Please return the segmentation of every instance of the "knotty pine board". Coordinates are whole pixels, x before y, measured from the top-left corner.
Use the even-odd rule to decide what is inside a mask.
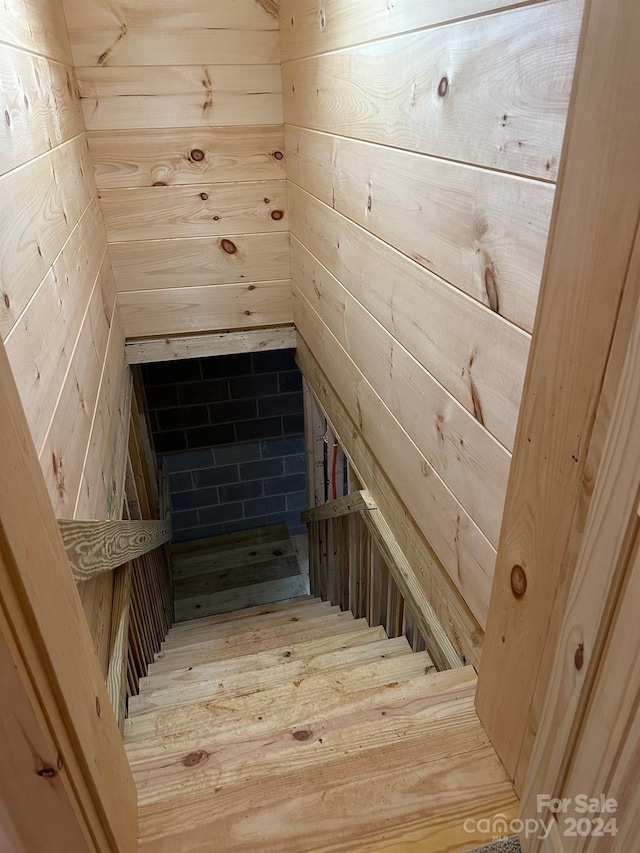
[[[501,9],[527,5],[541,0],[447,0],[356,0],[324,0],[319,12],[317,0],[279,0],[282,61],[302,58],[419,29],[438,26],[455,21],[478,16]]]
[[[5,341],[7,353],[30,427],[36,450],[40,451],[59,396],[106,249],[106,239],[97,198],[95,194],[67,242],[29,304]]]
[[[292,279],[373,388],[435,470],[493,544],[497,547],[511,456],[482,426],[479,420],[457,403],[405,349],[320,265],[294,238],[292,245]]]
[[[243,235],[228,234],[224,237],[188,238],[152,241],[138,241],[110,244],[110,255],[118,292],[187,287],[286,279],[290,277],[289,248],[288,232]]]
[[[62,4],[56,0],[5,0],[0,11],[0,30],[2,34],[2,41],[33,53],[71,65],[72,61],[68,36]]]
[[[481,626],[485,623],[495,562],[495,549],[470,516],[440,478],[391,412],[377,394],[294,283],[294,318],[296,325],[322,369],[331,380],[339,397],[347,410],[354,413],[356,422],[376,458],[380,460],[398,494],[415,520]]]
[[[170,239],[191,237],[224,236],[228,233],[243,234],[283,231],[288,232],[286,182],[282,180],[217,184],[199,184],[195,186],[180,186],[100,190],[99,196],[107,230],[109,242]]]
[[[530,342],[528,335],[367,232],[310,195],[289,183],[289,215],[293,236],[330,271],[359,303],[471,413],[475,412],[479,401],[485,426],[509,451],[513,443]]]
[[[238,65],[115,67],[80,67],[76,69],[87,130],[114,130],[118,129],[233,126],[283,123],[280,65]]]
[[[412,153],[290,127],[285,132],[288,155],[288,176],[291,181],[475,299],[529,332],[533,326],[554,197],[553,185]]]
[[[0,44],[0,141],[0,175],[44,153],[79,134],[84,130],[82,113],[73,68],[42,57]]]
[[[147,336],[245,328],[280,325],[293,322],[291,290],[291,283],[288,279],[251,283],[223,284],[195,287],[166,288],[155,290],[120,292],[117,297],[126,335],[133,338]]]
[[[3,224],[0,234],[0,279],[3,295],[0,301],[0,333],[5,338],[28,303],[68,239],[95,192],[92,170],[85,138],[80,135],[39,158],[0,178],[0,218]]]
[[[275,180],[285,178],[284,129],[278,125],[211,128],[182,128],[92,131],[87,134],[98,188],[150,187],[157,183],[172,185],[209,184],[219,182]]]
[[[283,64],[283,97],[287,123],[553,181],[557,175],[584,0],[552,0],[542,3],[396,37],[324,55]]]

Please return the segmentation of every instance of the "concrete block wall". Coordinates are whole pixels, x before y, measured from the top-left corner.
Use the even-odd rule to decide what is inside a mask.
[[[156,453],[166,461],[170,474],[174,541],[182,541],[279,523],[286,523],[291,533],[306,532],[299,513],[306,507],[302,381],[291,350],[277,351],[143,365],[143,374]]]

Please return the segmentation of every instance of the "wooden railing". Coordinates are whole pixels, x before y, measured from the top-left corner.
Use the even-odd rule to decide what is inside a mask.
[[[427,649],[437,670],[455,668],[462,663],[453,645],[437,619],[416,576],[401,550],[383,516],[367,490],[359,490],[332,502],[320,505],[303,513],[302,521],[307,524],[309,533],[310,592],[353,613],[356,618],[366,618],[371,626],[383,625],[389,637],[406,636],[415,651]]]

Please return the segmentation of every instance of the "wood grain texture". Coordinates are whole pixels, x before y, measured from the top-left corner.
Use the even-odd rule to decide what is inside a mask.
[[[510,454],[483,428],[484,412],[478,396],[475,417],[454,400],[430,374],[378,323],[348,293],[293,237],[292,248],[292,271],[293,281],[378,395],[431,465],[466,509],[493,544],[497,545],[510,465]]]
[[[286,181],[261,181],[223,184],[199,184],[195,186],[181,186],[100,190],[99,194],[109,242],[152,240],[214,236],[224,236],[229,233],[246,234],[288,231]]]
[[[280,65],[245,65],[227,66],[207,65],[201,66],[150,66],[137,68],[119,67],[99,68],[83,67],[76,69],[87,130],[108,130],[144,128],[207,127],[281,124],[283,119]]]
[[[292,233],[372,316],[446,389],[471,413],[475,414],[479,400],[484,426],[508,449],[512,447],[529,348],[529,337],[493,312],[483,307],[377,239],[349,220],[291,184],[289,188],[289,210]],[[301,255],[295,250],[294,265]]]
[[[2,294],[0,301],[0,332],[4,340],[46,275],[73,231],[95,192],[91,165],[84,137],[78,136],[25,166],[0,178],[0,216],[3,226],[0,236],[0,283]]]
[[[0,22],[3,42],[67,64],[72,64],[68,35],[62,5],[58,0],[7,0],[0,11]]]
[[[358,427],[377,458],[384,460],[384,467],[394,487],[431,545],[479,623],[484,626],[496,552],[473,520],[440,478],[320,318],[298,289],[294,285],[294,317],[297,328],[325,373],[331,376],[336,391],[346,409],[355,414]],[[368,487],[372,488],[371,481],[364,479]]]
[[[64,382],[39,455],[51,502],[57,517],[68,517],[72,515],[77,501],[87,448],[97,402],[103,365],[106,355],[109,330],[115,302],[115,293],[110,292],[109,282],[111,277],[110,265],[105,257],[89,303]]]
[[[283,94],[287,123],[545,179],[556,178],[583,8],[583,0],[553,0],[431,30],[399,36],[379,42],[283,65]]]
[[[640,174],[636,154],[640,115],[625,106],[636,101],[640,92],[640,69],[635,57],[639,23],[633,3],[616,3],[596,2],[589,5],[578,68],[547,261],[514,454],[477,697],[478,713],[509,772],[521,784],[528,767],[538,714],[531,708],[535,692],[545,697],[551,665],[542,670],[543,648],[554,614],[563,614],[584,528],[582,521],[589,506],[601,449],[593,455],[593,429],[621,305],[640,212]],[[514,566],[522,566],[527,581],[526,594],[517,599],[512,591],[511,576]],[[573,539],[572,529],[575,515],[578,525]],[[523,666],[523,661],[535,661],[537,666]]]
[[[0,42],[0,116],[4,117],[0,124],[0,175],[25,163],[83,132],[84,124],[73,69],[69,67],[42,57],[7,47]]]
[[[79,220],[71,235],[23,314],[6,339],[6,348],[29,422],[34,443],[40,452],[70,365],[95,283],[104,258],[106,238],[96,195]]]
[[[103,680],[91,644],[91,640],[40,469],[4,346],[0,346],[0,445],[1,465],[0,512],[2,519],[0,554],[2,612],[10,615],[11,632],[21,658],[21,673],[27,666],[31,696],[36,698],[53,736],[58,757],[53,765],[54,773],[61,764],[73,785],[94,849],[135,849],[137,833],[136,793]]]
[[[407,32],[475,17],[502,9],[527,5],[538,0],[453,0],[445,3],[440,0],[394,0],[393,4],[384,0],[325,0],[319,8],[318,0],[280,0],[281,46],[283,62],[351,46],[361,42],[372,41]]]
[[[98,188],[150,187],[157,183],[173,185],[242,181],[275,180],[285,178],[284,133],[281,125],[214,128],[175,128],[146,130],[96,131],[87,133]]]
[[[194,287],[168,288],[161,290],[134,291],[119,293],[118,303],[127,338],[219,330],[249,329],[253,326],[259,327],[271,325],[276,326],[293,322],[291,290],[290,279],[276,281]]]
[[[185,337],[161,338],[127,342],[126,347],[127,360],[129,364],[150,362],[171,361],[176,359],[204,357],[283,349],[294,349],[296,345],[296,332],[293,326],[279,327],[213,334],[189,335]]]
[[[286,279],[290,277],[288,233],[277,232],[246,235],[227,234],[223,237],[174,239],[148,242],[138,241],[110,245],[110,255],[118,292],[197,287],[201,286]]]
[[[443,279],[528,332],[533,326],[554,194],[554,187],[537,182],[401,151],[296,128],[287,127],[288,177],[297,185]]]
[[[59,519],[58,523],[72,571],[77,581],[86,581],[98,575],[112,570],[153,550],[171,539],[171,525],[163,521],[90,521],[67,519]]]

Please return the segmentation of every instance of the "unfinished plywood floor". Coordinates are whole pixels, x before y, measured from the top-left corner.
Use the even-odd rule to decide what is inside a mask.
[[[309,597],[175,624],[141,687],[140,696],[132,699],[124,738],[139,794],[140,850],[179,853],[190,851],[302,853],[308,851],[404,851],[440,853],[468,850],[490,838],[464,829],[465,820],[504,814],[508,819],[517,815],[517,799],[474,711],[476,676],[471,666],[436,674],[426,652],[412,653],[405,638],[387,639],[384,631],[316,599]]]
[[[308,592],[308,570],[306,577],[302,575],[298,553],[304,554],[304,544],[297,540],[295,549],[285,525],[277,525],[211,538],[176,544],[171,547],[173,570],[176,620],[181,621],[235,610],[303,595]]]

